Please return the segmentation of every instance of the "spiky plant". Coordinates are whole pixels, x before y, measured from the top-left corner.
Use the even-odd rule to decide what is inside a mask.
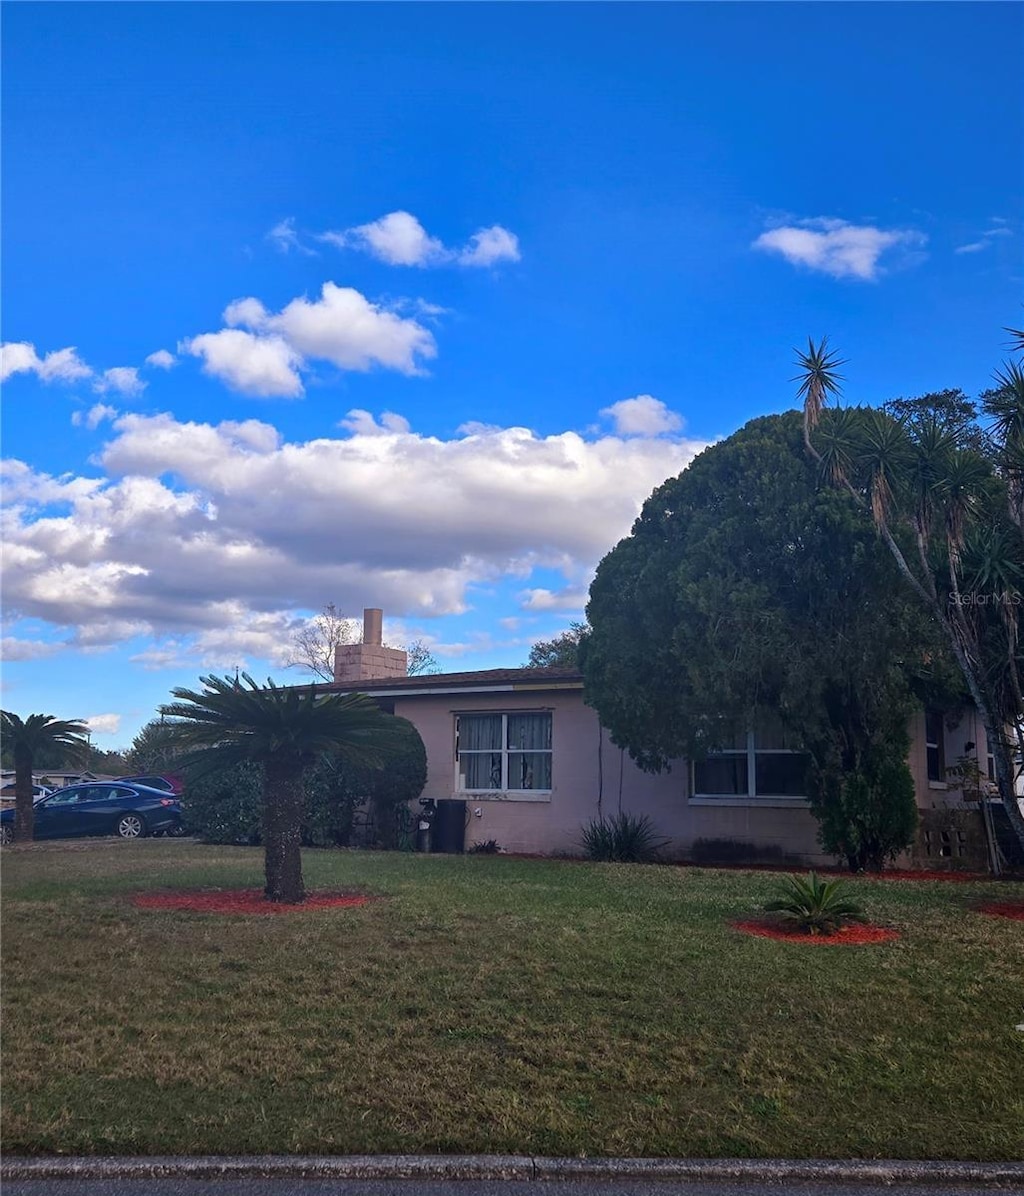
[[[779,896],[765,905],[765,911],[778,913],[812,935],[830,935],[847,923],[867,921],[861,906],[847,897],[847,889],[843,882],[834,880],[823,880],[813,871],[806,877],[787,877],[781,883]]]
[[[799,381],[798,396],[803,400],[804,416],[804,440],[809,450],[814,452],[809,434],[818,424],[829,395],[840,395],[842,376],[837,370],[846,362],[829,349],[827,335],[816,346],[810,337],[807,352],[796,350],[796,362],[801,372],[793,381]]]
[[[88,755],[87,724],[77,720],[60,720],[51,715],[33,714],[23,720],[17,715],[7,711],[0,711],[3,746],[13,757],[15,768],[15,808],[14,839],[18,842],[31,842],[34,832],[34,813],[32,775],[35,760],[44,752],[49,758],[57,757],[68,763],[79,764],[85,761]]]
[[[399,747],[392,719],[364,694],[319,694],[314,686],[301,688],[279,687],[269,680],[266,687],[260,686],[245,672],[239,677],[201,676],[202,692],[181,688],[171,691],[178,701],[161,707],[177,745],[187,753],[180,764],[200,774],[250,761],[261,765],[263,773],[263,811],[266,893],[269,900],[293,904],[304,900],[300,847],[304,797],[303,774],[319,756],[329,754],[346,762],[379,765]]]
[[[582,843],[587,858],[598,861],[611,862],[648,862],[655,859],[660,849],[669,841],[659,835],[648,816],[634,816],[627,813],[621,813],[606,819],[594,819],[583,828]]]
[[[796,355],[800,367],[798,393],[803,405],[806,450],[829,482],[846,491],[864,511],[869,512],[904,581],[927,608],[953,654],[981,720],[994,758],[996,783],[1004,810],[1018,840],[1024,846],[1024,818],[1017,799],[1014,766],[1006,724],[1016,728],[1018,750],[1024,750],[1024,707],[1015,655],[1019,642],[1020,588],[985,594],[985,600],[998,599],[1007,655],[998,650],[996,670],[989,670],[988,622],[966,603],[964,558],[971,540],[987,523],[996,524],[1001,514],[992,505],[1001,480],[1006,484],[1009,518],[1024,532],[1024,364],[1011,362],[995,375],[996,387],[981,398],[991,422],[987,430],[972,428],[973,406],[961,403],[925,417],[911,418],[859,408],[837,423],[838,411],[827,412],[828,396],[838,393],[837,358],[824,339]],[[1016,349],[1024,348],[1021,331],[1010,330]],[[1004,685],[1007,657],[1011,674],[1009,687]]]

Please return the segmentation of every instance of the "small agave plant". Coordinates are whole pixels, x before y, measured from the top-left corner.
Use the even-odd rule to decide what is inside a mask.
[[[808,877],[787,877],[781,884],[779,897],[765,905],[765,910],[778,913],[812,935],[830,935],[847,923],[867,921],[862,908],[846,896],[846,887],[841,881],[820,879],[812,870]]]

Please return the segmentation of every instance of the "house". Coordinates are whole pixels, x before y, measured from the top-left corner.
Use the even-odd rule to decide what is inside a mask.
[[[32,782],[38,797],[43,790],[52,790],[85,781],[112,779],[89,772],[75,771],[51,770],[34,770],[32,774]],[[0,799],[13,801],[15,796],[16,773],[14,769],[5,769],[0,772]]]
[[[406,676],[404,652],[382,646],[380,610],[365,611],[363,642],[337,648],[333,692],[366,692],[384,709],[413,722],[425,744],[429,768],[424,797],[466,802],[466,845],[494,840],[506,851],[539,854],[580,853],[581,827],[595,817],[622,812],[648,816],[659,832],[670,839],[666,853],[683,859],[724,844],[750,856],[822,865],[835,862],[817,844],[817,823],[802,792],[803,760],[778,729],[767,728],[741,737],[729,749],[692,764],[680,760],[665,774],[645,774],[610,738],[593,709],[583,702],[583,678],[577,670],[520,668]],[[946,808],[962,806],[963,793],[949,780],[947,768],[962,756],[979,760],[983,779],[991,764],[984,750],[984,730],[973,713],[922,712],[914,722],[910,763],[924,828],[920,851],[930,864],[978,851],[976,840],[941,815]]]

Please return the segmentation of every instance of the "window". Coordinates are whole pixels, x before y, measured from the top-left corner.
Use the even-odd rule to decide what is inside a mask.
[[[694,762],[692,772],[692,793],[693,797],[759,799],[789,799],[804,800],[807,792],[807,754],[794,750],[780,727],[767,725],[756,731],[741,735],[729,748],[709,754],[706,759]]]
[[[925,731],[927,766],[927,777],[930,782],[946,782],[944,742],[944,728],[942,712],[933,710],[925,710]]]
[[[456,718],[456,787],[458,791],[477,792],[551,791],[552,770],[552,716],[550,712],[530,713],[459,714]]]

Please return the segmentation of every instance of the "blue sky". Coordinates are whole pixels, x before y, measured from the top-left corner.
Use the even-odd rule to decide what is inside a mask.
[[[4,707],[93,719],[97,744],[124,745],[174,687],[240,665],[260,677],[300,680],[286,665],[294,632],[327,601],[353,613],[380,604],[391,641],[425,638],[446,670],[521,664],[531,644],[580,617],[589,577],[653,487],[752,416],[792,406],[792,346],[826,333],[849,361],[847,397],[868,403],[948,386],[981,391],[1004,352],[1002,326],[1020,320],[1022,176],[1021,6],[1004,4],[534,4],[7,4],[3,5]]]

